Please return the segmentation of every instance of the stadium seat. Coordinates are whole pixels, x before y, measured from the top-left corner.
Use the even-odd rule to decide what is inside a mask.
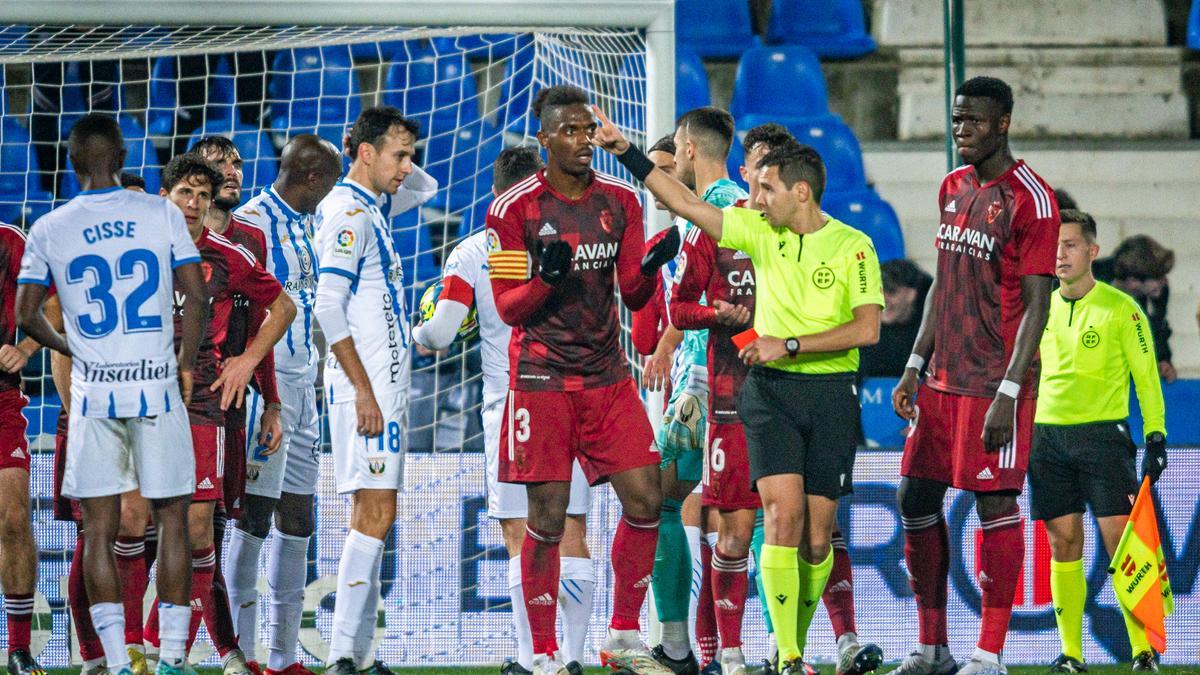
[[[206,119],[218,120],[232,118],[236,113],[236,80],[230,62],[231,56],[220,56],[211,74],[207,100]]]
[[[644,58],[637,54],[625,59],[618,74],[614,96],[616,100],[631,103],[605,112],[619,125],[631,129],[643,129],[645,74]],[[702,61],[695,52],[683,47],[677,47],[676,58],[675,103],[674,114],[676,118],[689,110],[710,105],[710,95],[708,77]]]
[[[349,50],[345,45],[317,48],[305,48],[279,51],[274,59],[268,84],[270,123],[272,132],[288,137],[297,133],[316,133],[339,147],[346,128],[361,112],[360,88]]]
[[[518,49],[506,63],[499,108],[501,114],[497,122],[508,132],[525,135],[527,131],[527,126],[533,95],[534,51],[532,46]]]
[[[758,125],[769,122],[775,122],[783,125],[802,143],[812,146],[821,156],[826,166],[826,190],[833,192],[846,192],[866,188],[866,183],[861,148],[852,130],[836,116],[831,115],[809,118],[798,118],[776,117],[755,114],[737,118],[738,130],[740,134]],[[736,160],[741,163],[741,147],[736,149]],[[731,161],[735,153],[731,150]]]
[[[433,42],[438,52],[443,53],[454,51],[466,52],[469,59],[505,58],[512,55],[522,41],[522,35],[506,33],[476,34],[434,38]]]
[[[160,57],[153,60],[149,79],[146,121],[147,132],[154,137],[170,137],[173,133],[178,99],[177,94],[177,57]]]
[[[808,48],[792,45],[752,48],[743,55],[738,65],[730,109],[736,120],[753,113],[777,117],[812,117],[829,114],[825,78],[816,55]]]
[[[391,222],[393,243],[404,273],[404,285],[406,293],[406,302],[409,309],[415,308],[420,296],[415,295],[416,289],[423,289],[424,283],[440,277],[440,270],[433,256],[431,239],[428,227],[420,219],[420,208],[415,208],[395,217]]]
[[[36,155],[27,130],[19,123],[17,117],[4,114],[0,121],[0,220],[7,223],[32,222],[49,211],[53,203],[53,196],[41,188],[41,178]],[[0,89],[0,99],[5,97]]]
[[[477,88],[473,72],[464,51],[441,51],[425,48],[410,50],[408,59],[394,61],[387,71],[382,99],[384,103],[395,106],[404,112],[405,116],[418,121],[422,129],[421,137],[427,139],[432,115],[457,116],[465,123],[479,119],[480,113]]]
[[[675,5],[676,11],[676,30],[677,40],[703,57],[737,57],[748,49],[758,46],[760,41],[753,31],[748,0],[677,0]]]
[[[1200,50],[1200,0],[1193,0],[1189,16],[1187,35],[1187,44],[1190,49],[1195,50]]]
[[[826,192],[822,199],[821,207],[830,215],[867,234],[872,239],[880,262],[905,258],[905,249],[900,222],[893,208],[871,188],[848,192]]]
[[[502,131],[495,126],[480,120],[469,121],[441,114],[432,116],[428,134],[424,136],[426,142],[423,168],[439,181],[440,191],[425,205],[449,212],[458,212],[471,207],[477,200],[490,193],[492,182],[492,164],[503,148]]]
[[[676,116],[693,109],[709,105],[711,101],[708,76],[702,60],[695,51],[684,47],[676,47]]]
[[[146,183],[146,192],[156,194],[159,190],[161,178],[161,169],[154,146],[136,118],[128,114],[120,114],[118,120],[125,143],[126,155],[124,170],[141,175]],[[65,171],[60,184],[59,200],[74,198],[81,190],[68,155]]]
[[[233,141],[243,159],[243,198],[247,198],[275,181],[278,170],[278,162],[274,147],[266,134],[258,128],[238,121],[228,120],[213,120],[205,123],[189,139],[188,148],[205,136],[214,135],[225,136]],[[341,142],[340,136],[337,144],[340,148]]]
[[[773,0],[767,40],[772,43],[798,44],[809,48],[823,58],[854,58],[873,52],[876,47],[874,40],[866,33],[862,1],[858,0]]]

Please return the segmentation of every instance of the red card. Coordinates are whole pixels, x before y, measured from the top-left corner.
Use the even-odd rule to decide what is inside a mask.
[[[752,328],[731,337],[732,341],[739,350],[743,349],[748,345],[759,337],[756,331]]]

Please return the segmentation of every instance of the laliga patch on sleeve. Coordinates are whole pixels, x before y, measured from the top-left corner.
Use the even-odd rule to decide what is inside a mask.
[[[492,228],[487,228],[485,237],[486,237],[487,250],[489,253],[493,253],[501,251],[502,247],[498,233]]]
[[[336,256],[349,258],[353,256],[353,249],[355,238],[355,234],[353,230],[349,228],[344,228],[337,233],[333,253]]]
[[[732,336],[731,340],[739,350],[743,349],[759,337],[756,331],[752,328],[747,330],[733,336]]]

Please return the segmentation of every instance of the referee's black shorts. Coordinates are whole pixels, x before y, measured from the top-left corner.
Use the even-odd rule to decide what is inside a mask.
[[[806,375],[757,366],[751,369],[741,388],[738,403],[738,412],[745,429],[750,465],[751,484],[766,476],[791,473],[804,476],[805,493],[835,499],[851,491],[853,466],[857,442],[860,406],[853,373],[825,375]]]
[[[1096,518],[1130,514],[1138,487],[1135,462],[1137,449],[1123,420],[1076,425],[1035,424],[1028,472],[1032,515],[1037,520],[1049,520],[1075,513],[1083,513],[1089,506]]]

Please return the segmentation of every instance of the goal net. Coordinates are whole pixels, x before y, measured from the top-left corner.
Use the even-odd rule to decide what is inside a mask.
[[[205,135],[230,136],[245,160],[243,201],[276,179],[279,148],[294,134],[316,132],[341,147],[342,135],[364,107],[390,103],[420,123],[417,163],[440,181],[440,191],[428,204],[394,219],[392,233],[403,262],[407,307],[415,308],[425,287],[440,277],[442,259],[457,242],[481,228],[491,199],[492,161],[505,146],[536,143],[537,123],[528,112],[533,95],[542,87],[566,82],[584,88],[632,138],[643,143],[648,118],[646,33],[636,28],[575,28],[332,26],[0,25],[0,59],[4,89],[0,102],[0,220],[24,227],[81,191],[65,153],[65,139],[73,123],[88,110],[117,115],[128,147],[125,170],[144,180],[147,192],[158,192],[161,166]],[[414,356],[405,492],[399,499],[398,522],[386,545],[378,631],[380,658],[395,664],[496,662],[513,651],[505,555],[498,527],[486,519],[479,344],[459,342],[443,355]],[[59,397],[50,378],[49,358],[43,351],[24,371],[33,454],[32,501],[40,554],[38,639],[42,664],[61,667],[78,657],[64,604],[67,568],[74,544],[74,526],[52,520],[52,449]],[[302,648],[317,658],[326,656],[337,565],[349,520],[349,501],[336,494],[327,437],[318,492],[318,525],[311,547]],[[594,490],[589,539],[600,590],[613,587],[607,550],[620,510],[608,488]],[[610,610],[609,593],[597,591],[590,645],[601,640]],[[610,156],[597,152],[597,169],[629,178]],[[214,664],[215,660],[202,637],[193,653],[194,661]],[[260,603],[260,625],[267,626],[269,602]]]

